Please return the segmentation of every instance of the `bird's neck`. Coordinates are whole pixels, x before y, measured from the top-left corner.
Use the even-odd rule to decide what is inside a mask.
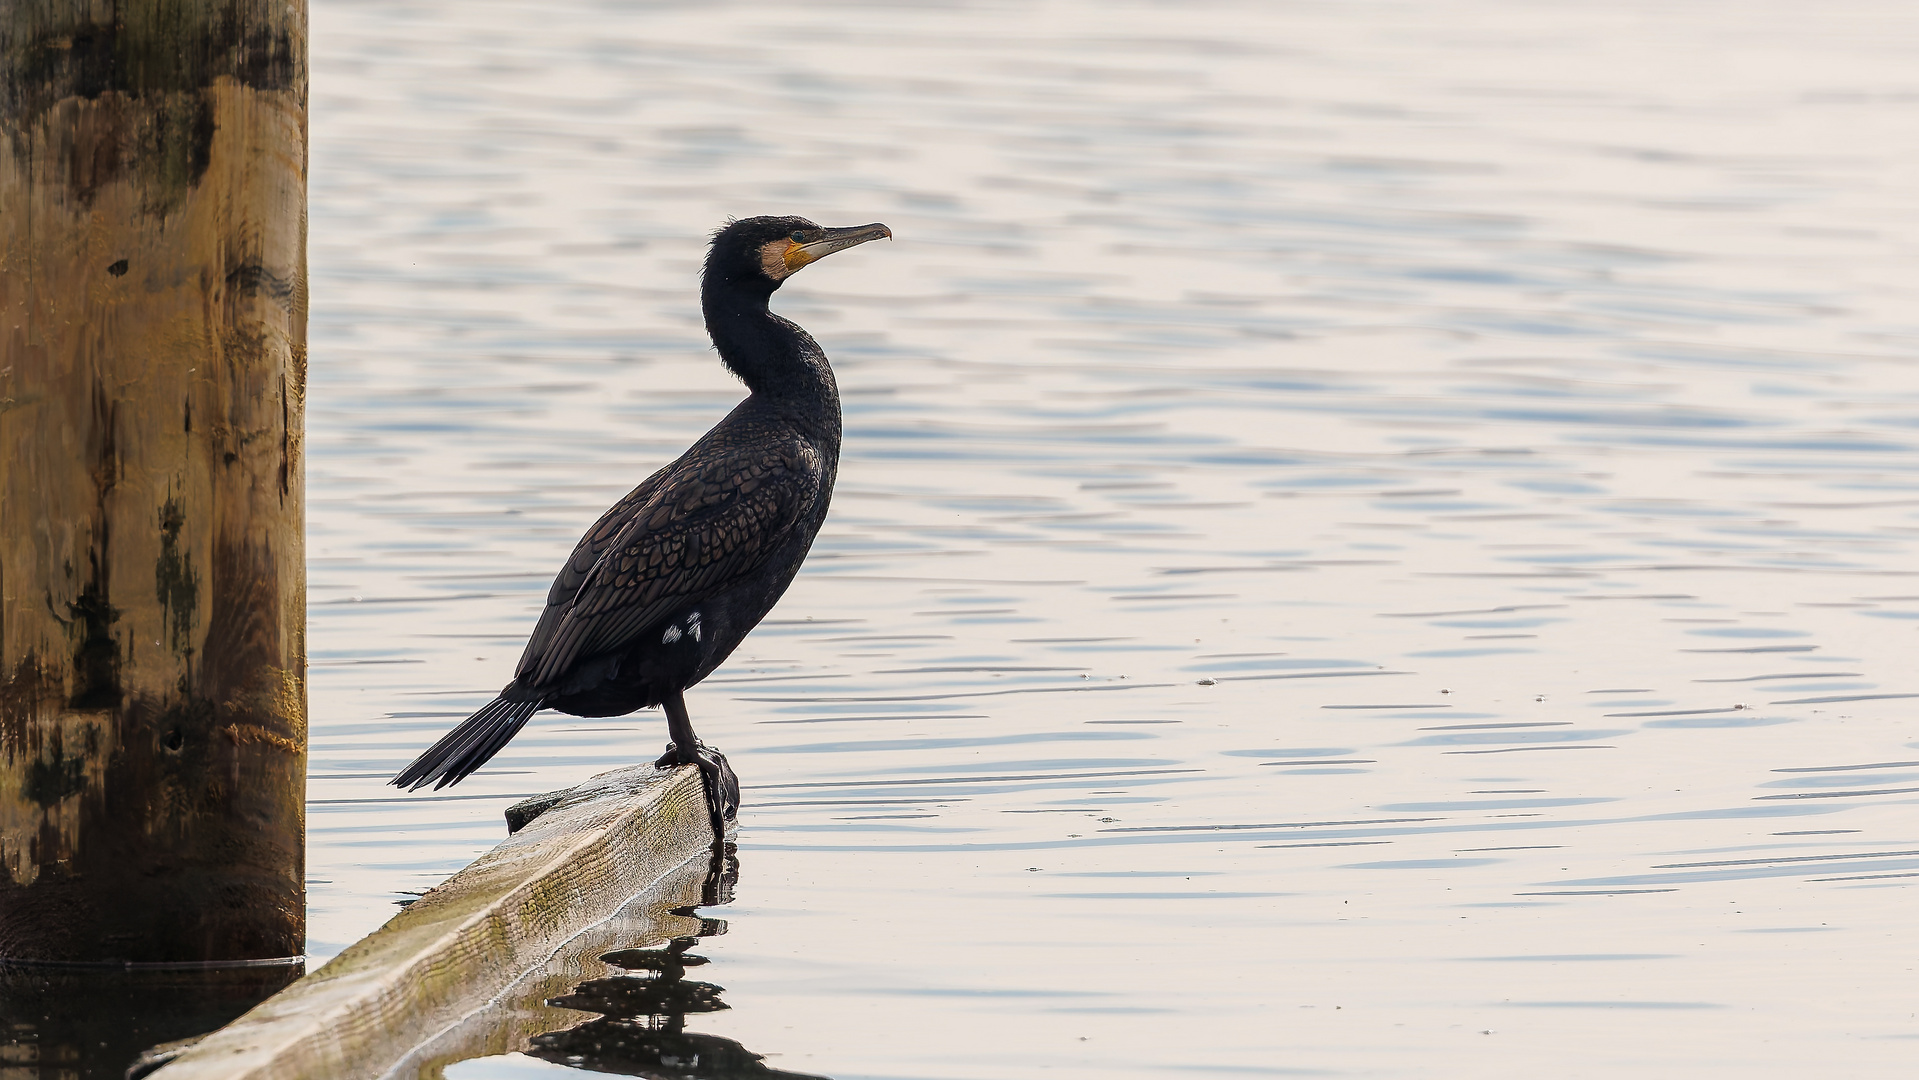
[[[768,311],[770,292],[708,281],[703,289],[703,309],[709,334],[725,365],[745,382],[752,393],[795,421],[837,444],[840,427],[839,399],[833,373],[821,348],[801,327]]]

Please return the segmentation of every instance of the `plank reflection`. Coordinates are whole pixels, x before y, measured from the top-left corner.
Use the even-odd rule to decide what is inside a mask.
[[[673,909],[671,914],[698,920],[696,933],[671,939],[664,947],[619,950],[602,955],[602,961],[631,973],[581,982],[570,995],[547,1000],[549,1005],[600,1014],[599,1018],[567,1030],[534,1035],[526,1054],[551,1062],[594,1072],[674,1080],[825,1080],[818,1076],[769,1068],[762,1057],[732,1039],[686,1030],[687,1016],[726,1010],[721,985],[686,979],[687,969],[708,965],[708,958],[688,952],[700,939],[726,933],[726,921],[697,915],[698,908],[729,904],[739,874],[734,845],[728,844],[723,852],[716,852],[702,887],[700,905]]]

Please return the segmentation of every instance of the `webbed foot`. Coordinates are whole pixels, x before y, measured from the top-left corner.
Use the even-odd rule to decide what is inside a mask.
[[[694,741],[690,752],[684,752],[677,745],[669,743],[666,751],[655,763],[656,767],[668,768],[684,764],[695,764],[700,770],[716,844],[724,842],[726,822],[736,820],[740,797],[740,785],[724,754],[710,746]]]

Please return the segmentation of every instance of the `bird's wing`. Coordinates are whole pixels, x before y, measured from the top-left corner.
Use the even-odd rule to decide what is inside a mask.
[[[687,457],[663,470],[621,503],[628,508],[623,522],[613,529],[616,507],[582,541],[560,576],[515,673],[527,687],[544,687],[560,681],[574,662],[627,647],[637,635],[680,605],[714,595],[754,573],[803,520],[819,495],[822,469],[817,452],[796,439],[777,448],[755,447]],[[590,549],[594,558],[584,571],[577,569]]]
[[[580,540],[551,585],[540,629],[547,629],[547,620],[562,615],[601,557],[614,543],[624,528],[630,524],[638,508],[646,504],[664,483],[669,481],[680,463],[676,462],[654,473],[605,512]],[[533,640],[538,640],[541,634],[536,630]]]

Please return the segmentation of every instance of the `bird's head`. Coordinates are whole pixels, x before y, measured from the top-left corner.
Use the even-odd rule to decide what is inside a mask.
[[[824,228],[804,218],[761,216],[732,221],[714,234],[706,265],[706,277],[775,288],[799,269],[830,254],[875,239],[891,237],[890,229],[882,223],[843,228]]]

